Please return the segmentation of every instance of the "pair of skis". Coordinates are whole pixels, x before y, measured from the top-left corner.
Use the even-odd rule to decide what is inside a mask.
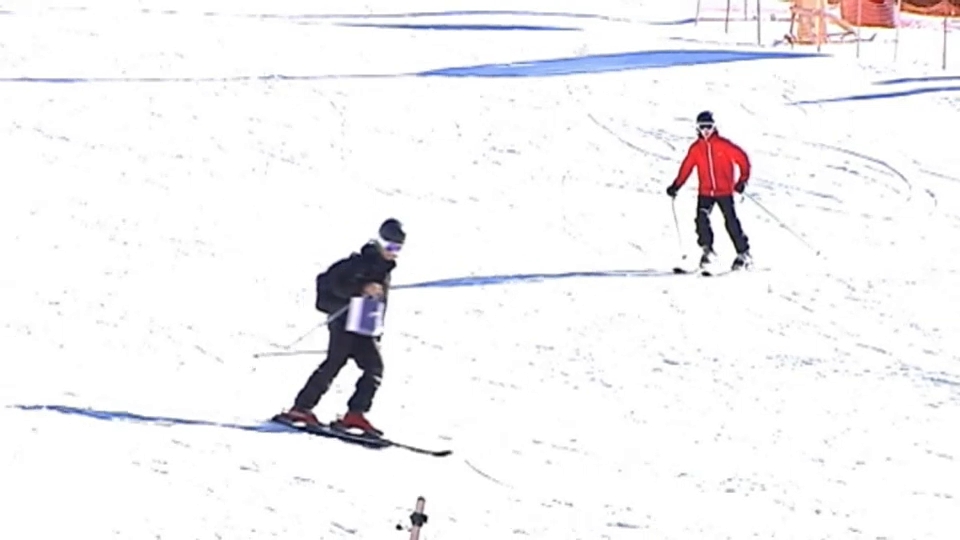
[[[686,269],[678,266],[673,268],[674,274],[679,274],[683,275],[690,274],[698,274],[704,277],[713,277],[725,275],[733,272],[737,272],[743,270],[734,270],[732,269],[715,271],[703,268],[692,270]]]
[[[444,457],[452,454],[452,450],[447,449],[437,450],[411,445],[381,436],[363,433],[358,433],[337,427],[332,424],[313,425],[289,420],[286,416],[279,414],[271,418],[272,421],[308,434],[335,439],[373,449],[398,448],[421,454],[437,457]]]
[[[675,266],[673,269],[673,274],[693,274],[697,272],[704,277],[713,277],[727,274],[731,272],[738,271],[733,269],[716,271],[701,267],[695,270],[689,270],[679,266]],[[678,250],[683,252],[682,237],[676,210],[675,199],[671,199],[671,205],[678,243]],[[686,254],[682,257],[686,258]]]

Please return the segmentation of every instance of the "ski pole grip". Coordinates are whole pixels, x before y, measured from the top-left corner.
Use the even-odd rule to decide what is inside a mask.
[[[414,512],[410,515],[411,525],[412,525],[411,530],[410,540],[418,540],[420,528],[427,522],[427,516],[424,512],[425,504],[425,498],[421,496],[417,499]]]

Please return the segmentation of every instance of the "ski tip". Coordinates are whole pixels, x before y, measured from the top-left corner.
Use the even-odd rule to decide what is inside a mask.
[[[411,451],[415,453],[422,454],[434,457],[446,457],[452,455],[453,451],[449,449],[437,450],[428,449],[399,443],[393,443],[393,445]]]

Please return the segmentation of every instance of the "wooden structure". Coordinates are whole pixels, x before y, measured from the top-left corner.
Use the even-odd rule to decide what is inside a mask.
[[[791,44],[814,45],[820,46],[826,43],[846,41],[848,37],[856,39],[857,35],[856,28],[848,22],[828,11],[829,4],[827,0],[793,0],[790,10],[791,14],[789,33],[784,36],[785,41]],[[830,33],[830,25],[838,28],[841,32]]]

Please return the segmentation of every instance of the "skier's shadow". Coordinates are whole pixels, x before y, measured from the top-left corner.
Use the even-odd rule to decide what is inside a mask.
[[[440,288],[475,287],[480,286],[543,282],[552,280],[576,278],[637,277],[663,277],[676,275],[670,270],[650,269],[635,270],[576,271],[556,273],[540,273],[506,274],[479,276],[468,276],[394,285],[391,289]]]
[[[110,422],[129,422],[162,426],[195,426],[212,427],[262,433],[301,433],[298,430],[266,420],[253,424],[244,424],[166,416],[140,414],[127,411],[105,410],[54,404],[42,405],[11,405],[10,408],[26,411],[52,412]],[[562,279],[583,278],[663,277],[676,275],[671,271],[655,269],[633,270],[577,271],[554,273],[541,273],[509,274],[458,277],[395,285],[394,289],[441,288],[474,287],[482,286],[533,283]]]
[[[27,411],[45,411],[84,417],[110,422],[131,422],[167,426],[179,425],[184,426],[197,426],[214,427],[264,433],[298,433],[294,429],[266,420],[258,424],[248,424],[226,423],[203,420],[163,416],[144,415],[125,411],[113,411],[74,407],[65,405],[12,405],[11,408]]]

